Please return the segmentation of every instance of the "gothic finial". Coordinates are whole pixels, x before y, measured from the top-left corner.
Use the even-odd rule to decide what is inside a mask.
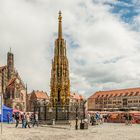
[[[28,87],[27,86],[27,82],[25,86],[26,93],[27,93]]]
[[[61,16],[61,11],[59,11],[59,15]]]
[[[27,82],[25,86],[26,86],[26,90],[27,88]]]
[[[10,54],[11,52],[11,46],[10,48]]]
[[[58,38],[62,38],[62,20],[61,11],[59,11],[59,17],[58,18],[59,22],[58,25],[59,23],[58,27],[59,25],[58,30]]]

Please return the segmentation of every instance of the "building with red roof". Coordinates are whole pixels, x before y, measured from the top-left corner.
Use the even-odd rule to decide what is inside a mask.
[[[139,110],[140,108],[140,88],[130,88],[128,89],[111,90],[109,91],[99,91],[95,93],[88,98],[88,110],[118,110],[123,109],[121,110],[128,109],[135,109]]]
[[[50,101],[49,102],[50,99],[47,93],[47,92],[36,90],[38,91],[33,90],[30,94],[29,93],[27,99],[28,97],[27,101],[28,99],[27,106],[27,111],[33,112],[37,111],[37,107],[36,109],[37,105],[39,107],[44,106],[44,105],[49,103]],[[42,108],[39,109],[42,110]]]
[[[51,103],[50,97],[48,96],[47,92],[37,90],[33,90],[30,94],[27,94],[27,111],[30,112],[38,112],[39,119],[42,120],[47,120],[51,118],[49,117],[55,117],[56,109],[55,107],[54,109]],[[80,116],[81,115],[82,117],[84,106],[83,107],[85,99],[82,95],[81,95],[77,93],[73,92],[75,93],[70,93],[70,99],[69,97],[70,103],[69,101],[69,106],[66,107],[69,107],[68,110],[70,116],[68,117],[72,118],[71,117],[75,118],[75,107],[78,106],[78,111]],[[64,108],[60,108],[63,110],[62,113],[64,113],[60,115],[62,118],[66,116],[64,114],[67,112],[64,112]]]

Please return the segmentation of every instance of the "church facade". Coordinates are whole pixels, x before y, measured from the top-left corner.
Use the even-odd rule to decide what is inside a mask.
[[[7,65],[3,66],[0,67],[0,91],[3,95],[3,103],[9,107],[23,111],[26,111],[26,102],[27,90],[21,78],[16,70],[14,66],[14,55],[10,50],[7,54]]]

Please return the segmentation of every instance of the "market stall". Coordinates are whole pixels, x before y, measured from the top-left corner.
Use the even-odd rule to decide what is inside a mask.
[[[10,115],[10,123],[12,120],[13,109],[8,107],[4,105],[2,107],[2,114],[1,113],[0,115],[0,119],[1,117],[1,115],[3,115],[3,119],[2,117],[3,121],[2,119],[3,122],[8,122],[8,120],[7,115],[9,111]],[[1,119],[0,120],[1,123]]]

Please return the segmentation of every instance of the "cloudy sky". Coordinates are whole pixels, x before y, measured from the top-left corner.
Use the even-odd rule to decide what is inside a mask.
[[[140,87],[140,0],[66,0],[0,0],[0,65],[6,65],[6,56],[11,46],[12,51],[15,55],[15,66],[22,78],[24,82],[28,84],[29,92],[33,90],[43,90],[50,93],[50,81],[51,59],[53,58],[54,42],[57,37],[58,23],[58,11],[61,10],[63,19],[63,36],[67,42],[67,50],[70,68],[71,91],[81,93],[87,97],[96,91],[134,87]]]

